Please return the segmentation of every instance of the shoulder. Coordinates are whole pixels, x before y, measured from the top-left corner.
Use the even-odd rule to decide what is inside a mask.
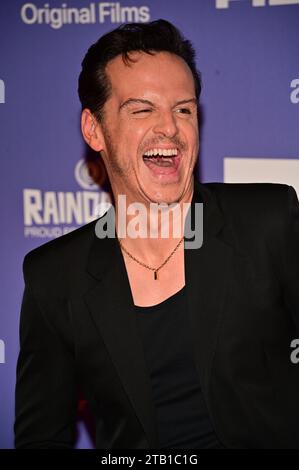
[[[214,196],[222,210],[226,214],[230,213],[232,217],[235,215],[247,217],[276,217],[289,210],[288,209],[291,198],[296,197],[296,193],[293,187],[285,184],[271,183],[206,183],[205,185]]]
[[[204,186],[216,202],[223,215],[224,220],[232,226],[236,234],[247,237],[257,236],[261,238],[263,235],[267,238],[283,237],[291,221],[299,210],[298,198],[295,189],[291,186],[285,184],[271,183],[206,183]]]
[[[237,206],[242,202],[250,205],[261,204],[271,204],[281,202],[288,198],[288,194],[291,187],[286,184],[272,183],[218,183],[212,182],[204,184],[210,191],[223,200]]]
[[[33,275],[37,276],[41,275],[47,277],[52,273],[56,273],[57,277],[59,278],[60,273],[65,273],[64,266],[72,267],[86,259],[86,253],[88,252],[95,235],[95,227],[98,219],[55,239],[48,242],[32,250],[25,255],[23,263],[23,269],[25,281]]]

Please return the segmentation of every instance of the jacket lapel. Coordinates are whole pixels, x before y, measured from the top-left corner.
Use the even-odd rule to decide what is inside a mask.
[[[192,202],[203,202],[203,245],[198,249],[185,249],[185,275],[188,309],[190,320],[195,361],[201,385],[207,404],[209,400],[208,388],[213,356],[216,346],[227,289],[227,285],[232,267],[233,250],[230,245],[231,235],[225,226],[222,213],[213,193],[209,190],[208,186],[195,182],[195,189]]]
[[[95,237],[88,262],[88,271],[99,282],[86,294],[85,299],[91,314],[100,334],[104,341],[118,373],[128,397],[144,430],[150,447],[158,448],[158,439],[153,417],[155,412],[151,394],[151,387],[150,380],[147,374],[142,342],[138,331],[131,292],[128,278],[124,262],[117,240],[112,238],[99,239]]]

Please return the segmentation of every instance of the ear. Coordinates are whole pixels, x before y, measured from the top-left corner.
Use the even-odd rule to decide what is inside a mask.
[[[104,146],[104,140],[102,131],[101,126],[96,119],[89,109],[85,108],[82,112],[81,117],[81,129],[84,139],[89,146],[94,150],[99,152],[103,150]]]

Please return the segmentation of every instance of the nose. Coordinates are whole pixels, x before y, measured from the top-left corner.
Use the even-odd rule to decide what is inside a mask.
[[[156,123],[154,126],[153,131],[158,134],[162,134],[166,137],[171,138],[169,137],[173,137],[178,133],[178,129],[175,117],[172,111],[168,112],[165,111],[160,113]]]

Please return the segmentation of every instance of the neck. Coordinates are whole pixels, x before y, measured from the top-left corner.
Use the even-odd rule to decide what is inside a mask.
[[[136,210],[131,213],[127,213],[128,201],[124,201],[115,196],[116,222],[116,228],[117,234],[123,245],[130,253],[144,262],[152,265],[156,265],[163,261],[181,240],[184,235],[184,231],[185,219],[192,199],[194,188],[193,179],[181,200],[175,204],[169,206],[156,204],[136,205]],[[181,242],[180,251],[185,247]]]

